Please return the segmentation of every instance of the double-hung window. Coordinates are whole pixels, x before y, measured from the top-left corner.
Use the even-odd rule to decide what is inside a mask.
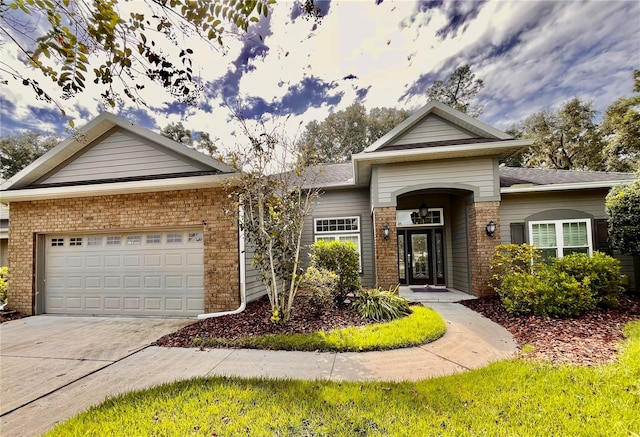
[[[591,223],[590,219],[575,219],[571,220],[534,221],[529,223],[529,230],[532,245],[540,249],[544,258],[555,257],[561,257],[574,253],[584,253],[590,256],[592,255]]]
[[[331,241],[335,240],[342,241],[348,241],[354,243],[360,258],[360,264],[362,267],[360,217],[346,217],[318,218],[314,219],[314,227],[315,241]]]

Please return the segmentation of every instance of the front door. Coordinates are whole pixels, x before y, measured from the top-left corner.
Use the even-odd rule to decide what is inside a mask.
[[[400,230],[398,236],[398,246],[400,282],[412,285],[445,285],[444,266],[444,254],[443,229],[427,229],[425,230]]]

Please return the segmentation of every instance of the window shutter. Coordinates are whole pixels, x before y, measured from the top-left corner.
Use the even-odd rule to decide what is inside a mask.
[[[608,239],[608,221],[605,219],[595,219],[594,222],[594,249],[609,255],[612,255],[612,251]]]
[[[519,245],[525,243],[525,223],[511,223],[510,225],[511,239],[511,243]]]

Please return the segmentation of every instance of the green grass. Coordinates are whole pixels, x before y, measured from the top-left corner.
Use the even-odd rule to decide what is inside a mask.
[[[408,316],[389,322],[357,327],[338,329],[326,332],[321,331],[310,334],[279,335],[267,335],[241,338],[236,340],[227,340],[218,338],[202,339],[194,342],[194,346],[220,347],[218,346],[280,350],[313,351],[332,351],[337,352],[387,350],[413,346],[432,342],[444,335],[446,329],[446,325],[441,316],[430,308],[419,306],[413,306],[413,313]]]
[[[640,434],[640,320],[626,326],[627,343],[618,363],[592,368],[541,364],[516,359],[498,362],[481,369],[452,376],[411,383],[347,383],[227,378],[202,378],[183,381],[116,397],[56,427],[49,435],[54,436],[312,436],[627,436]]]

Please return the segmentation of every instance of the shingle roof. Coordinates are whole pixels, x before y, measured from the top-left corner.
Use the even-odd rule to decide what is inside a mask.
[[[509,187],[519,184],[548,185],[596,182],[619,181],[629,180],[634,178],[633,173],[586,171],[580,171],[549,169],[526,168],[504,167],[499,169],[500,183],[500,187]]]
[[[314,187],[326,187],[346,185],[354,184],[353,165],[350,161],[349,163],[337,164],[323,164],[311,167],[305,172],[305,177],[307,181],[311,182]]]

